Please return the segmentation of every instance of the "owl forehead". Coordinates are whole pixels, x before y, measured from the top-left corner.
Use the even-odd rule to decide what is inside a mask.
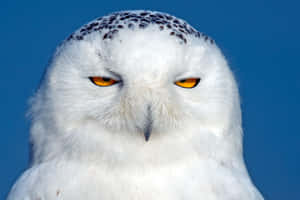
[[[172,38],[171,38],[166,34],[162,32],[154,33],[152,29],[132,33],[130,30],[122,32],[114,41],[110,42],[102,48],[102,52],[107,55],[106,64],[111,67],[112,71],[120,72],[123,74],[127,74],[136,75],[134,73],[143,74],[144,76],[151,75],[149,76],[169,75],[176,74],[187,71],[192,70],[192,67],[199,64],[200,56],[205,50],[205,46],[182,45]]]
[[[188,37],[193,36],[197,38],[202,38],[209,43],[214,44],[214,41],[210,38],[202,33],[199,32],[183,20],[180,19],[165,13],[158,12],[152,11],[124,11],[122,12],[116,12],[106,16],[98,18],[81,27],[81,28],[69,36],[68,40],[84,40],[85,37],[90,34],[96,32],[100,34],[103,40],[112,40],[121,30],[126,29],[136,30],[148,28],[151,25],[155,25],[158,30],[168,32],[169,36],[175,37],[180,40],[181,43],[187,43]]]
[[[113,60],[119,63],[119,65],[139,65],[140,67],[145,66],[143,67],[155,66],[160,67],[158,66],[168,65],[172,64],[179,63],[184,59],[186,52],[185,53],[186,48],[170,38],[164,34],[155,34],[150,28],[149,31],[137,32],[131,33],[131,31],[126,31],[118,37],[122,42],[120,42],[117,40],[111,43],[109,51],[110,57]]]
[[[189,44],[183,45],[173,38],[166,32],[157,31],[155,26],[150,25],[147,29],[136,31],[129,29],[121,30],[119,34],[112,40],[108,41],[103,41],[99,34],[95,32],[87,36],[85,40],[71,42],[63,48],[63,53],[60,58],[71,57],[73,63],[70,68],[74,67],[81,71],[86,71],[90,73],[101,75],[103,71],[110,71],[115,72],[122,76],[124,75],[144,77],[146,76],[159,78],[166,75],[173,77],[187,72],[198,72],[204,61],[206,66],[210,66],[211,60],[207,52],[217,49],[216,45],[212,45],[202,40],[195,39],[193,44]],[[70,58],[65,60],[69,62]]]

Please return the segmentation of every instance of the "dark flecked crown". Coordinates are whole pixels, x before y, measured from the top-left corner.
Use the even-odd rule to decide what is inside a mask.
[[[99,32],[102,36],[103,40],[109,39],[113,39],[114,35],[119,32],[119,30],[127,28],[130,29],[144,29],[151,24],[155,24],[160,31],[169,31],[169,34],[172,36],[178,37],[182,42],[187,43],[186,35],[192,35],[198,38],[203,37],[205,41],[209,41],[212,45],[214,42],[212,39],[196,30],[186,22],[182,20],[168,14],[159,12],[149,11],[125,11],[113,13],[107,16],[101,17],[97,19],[90,22],[82,27],[76,32],[69,36],[68,40],[74,39],[75,40],[83,40],[85,36],[93,32]]]

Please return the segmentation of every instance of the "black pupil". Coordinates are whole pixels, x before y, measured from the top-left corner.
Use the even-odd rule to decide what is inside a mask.
[[[105,77],[101,78],[103,79],[103,81],[107,82],[111,80],[110,78]]]
[[[180,80],[179,82],[183,83],[187,81],[185,80]]]

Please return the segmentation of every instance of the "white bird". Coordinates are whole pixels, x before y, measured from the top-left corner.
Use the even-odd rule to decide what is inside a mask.
[[[29,169],[20,177],[11,190],[8,200],[184,200],[262,200],[263,198],[250,179],[243,160],[242,141],[241,114],[238,89],[232,73],[222,53],[212,39],[197,31],[184,21],[168,14],[150,11],[125,11],[111,14],[88,23],[75,32],[59,46],[45,74],[43,81],[32,99],[30,112],[32,117],[31,129],[32,161]]]

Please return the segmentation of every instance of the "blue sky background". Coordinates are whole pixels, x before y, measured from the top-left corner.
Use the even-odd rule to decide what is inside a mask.
[[[29,122],[25,117],[27,106],[27,100],[33,93],[39,82],[41,76],[51,55],[59,43],[72,32],[83,24],[95,18],[117,10],[138,9],[147,9],[163,11],[177,16],[186,20],[197,29],[213,37],[226,55],[238,81],[242,100],[244,135],[244,153],[249,172],[254,182],[266,198],[271,200],[300,199],[300,134],[299,130],[300,96],[300,26],[299,1],[256,0],[248,1],[218,1],[214,0],[206,1],[199,0],[191,1],[165,1],[161,0],[143,1],[139,0],[107,1],[61,1],[57,0],[47,1],[29,1],[3,0],[0,4],[0,55],[1,69],[0,90],[1,122],[0,131],[2,138],[0,142],[0,199],[4,199],[14,181],[26,169],[28,162],[28,136]]]

